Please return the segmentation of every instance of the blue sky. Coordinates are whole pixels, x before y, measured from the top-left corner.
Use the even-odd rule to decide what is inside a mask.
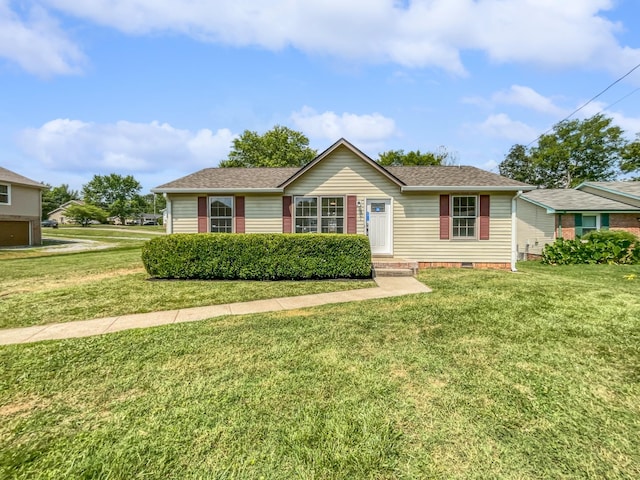
[[[319,152],[343,136],[374,158],[382,151],[393,149],[436,151],[445,147],[462,164],[494,170],[514,143],[528,143],[640,63],[640,3],[636,0],[395,0],[193,0],[187,3],[167,0],[0,0],[0,165],[38,181],[80,189],[95,174],[131,174],[142,183],[144,191],[204,167],[215,166],[228,155],[232,140],[246,129],[263,132],[278,124],[304,132]],[[575,118],[584,118],[604,110],[632,139],[640,130],[640,68],[580,112]]]

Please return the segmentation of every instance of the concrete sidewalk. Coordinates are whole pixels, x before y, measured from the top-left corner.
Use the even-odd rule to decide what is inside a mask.
[[[135,314],[89,320],[12,329],[0,330],[0,345],[4,345],[91,336],[131,329],[194,321],[227,315],[237,315],[297,309],[322,305],[391,297],[419,293],[427,293],[432,290],[413,277],[377,277],[375,280],[378,286],[372,288],[260,300],[248,302],[236,303],[139,314]]]

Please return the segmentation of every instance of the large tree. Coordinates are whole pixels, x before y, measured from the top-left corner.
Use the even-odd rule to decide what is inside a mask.
[[[43,219],[47,218],[48,214],[65,203],[71,200],[76,200],[80,199],[78,190],[70,190],[68,183],[55,187],[48,185],[49,189],[44,191],[42,195],[42,217]]]
[[[628,143],[623,149],[621,153],[621,170],[625,173],[640,173],[640,132],[636,137],[635,141]],[[635,177],[634,180],[640,180],[640,177]]]
[[[309,147],[309,140],[303,133],[295,131],[283,126],[277,125],[262,135],[254,131],[245,130],[240,137],[234,139],[232,149],[227,159],[220,162],[220,167],[301,167],[316,157],[317,152]]]
[[[405,152],[401,149],[399,150],[391,150],[380,153],[377,162],[378,163],[383,166],[411,166],[434,165],[445,165],[449,163],[451,155],[444,149],[440,152],[436,153],[432,152],[420,152],[420,150]]]
[[[520,145],[514,146],[499,167],[502,174],[512,178],[548,188],[572,188],[585,181],[609,181],[616,178],[621,164],[622,154],[627,143],[623,136],[624,132],[620,127],[613,125],[612,119],[600,114],[584,120],[565,120],[555,125],[550,133],[542,135],[534,146],[528,150]]]
[[[88,226],[93,221],[97,221],[101,223],[105,222],[108,214],[105,210],[97,206],[89,204],[85,204],[81,205],[71,205],[65,209],[65,215],[83,226]]]
[[[537,171],[537,167],[528,153],[526,147],[520,144],[513,145],[509,152],[499,166],[499,171],[500,175],[519,181],[530,184],[535,185],[539,184]]]
[[[94,175],[93,179],[83,186],[83,196],[86,203],[95,205],[103,209],[108,212],[110,216],[114,216],[119,218],[122,224],[125,224],[126,218],[140,212],[144,207],[144,203],[141,199],[139,192],[142,188],[139,182],[131,175],[123,176],[114,173],[107,175]]]

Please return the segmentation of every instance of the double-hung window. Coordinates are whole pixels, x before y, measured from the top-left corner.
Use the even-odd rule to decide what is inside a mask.
[[[590,232],[598,230],[599,227],[598,216],[597,214],[592,215],[588,215],[582,214],[582,235],[585,235]]]
[[[210,231],[217,233],[233,233],[233,197],[209,197],[210,223]]]
[[[11,203],[10,200],[10,185],[4,184],[0,184],[0,204],[4,204],[8,205]]]
[[[476,239],[477,206],[477,196],[453,196],[452,215],[452,234],[453,238],[464,239]]]
[[[295,197],[295,233],[344,233],[344,197]]]

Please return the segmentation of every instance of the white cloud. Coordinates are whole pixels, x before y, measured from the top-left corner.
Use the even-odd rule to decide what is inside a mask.
[[[607,19],[602,13],[614,9],[614,0],[415,0],[411,2],[383,0],[274,0],[267,2],[260,0],[192,0],[186,4],[177,0],[95,0],[91,1],[65,0],[41,0],[53,9],[136,35],[163,32],[176,32],[201,40],[237,46],[255,45],[274,50],[291,46],[305,52],[361,61],[390,62],[409,67],[435,66],[456,74],[465,74],[465,69],[460,56],[460,51],[480,51],[496,62],[518,62],[558,68],[580,67],[605,69],[617,74],[640,61],[640,50],[621,45],[616,37],[623,27]]]
[[[519,143],[528,143],[533,140],[541,133],[522,122],[512,120],[507,114],[502,113],[494,115],[490,115],[483,123],[471,127],[471,129],[476,131],[481,134],[497,138],[502,138]]]
[[[56,119],[46,123],[39,128],[24,129],[19,135],[18,142],[24,152],[41,162],[45,168],[56,171],[83,172],[96,174],[116,172],[155,172],[177,168],[187,171],[209,166],[216,166],[228,153],[235,135],[228,129],[221,129],[216,132],[206,129],[195,132],[175,128],[166,123],[152,122],[147,124],[122,121],[112,124],[99,124],[67,119]]]
[[[605,116],[610,118],[613,120],[613,124],[618,126],[623,129],[629,138],[635,138],[636,133],[640,133],[640,117],[631,117],[626,115],[620,111],[612,111],[606,110],[607,106],[605,103],[594,101],[581,110],[578,115],[580,119],[586,119],[601,112]]]
[[[493,102],[521,106],[539,112],[558,117],[566,116],[569,112],[555,105],[551,99],[545,97],[529,87],[517,85],[512,85],[508,91],[503,91],[495,93],[492,97]]]
[[[334,141],[342,137],[354,143],[366,146],[379,145],[385,140],[396,134],[396,128],[394,120],[378,113],[359,115],[351,113],[343,113],[339,115],[330,111],[322,113],[318,113],[312,108],[305,106],[298,112],[292,113],[291,118],[296,128],[301,130],[310,137]]]
[[[0,0],[0,57],[16,63],[26,71],[44,77],[61,74],[72,74],[79,73],[85,61],[85,57],[81,51],[67,36],[45,10],[40,7],[35,6],[30,9],[25,20],[9,8],[9,0]]]

